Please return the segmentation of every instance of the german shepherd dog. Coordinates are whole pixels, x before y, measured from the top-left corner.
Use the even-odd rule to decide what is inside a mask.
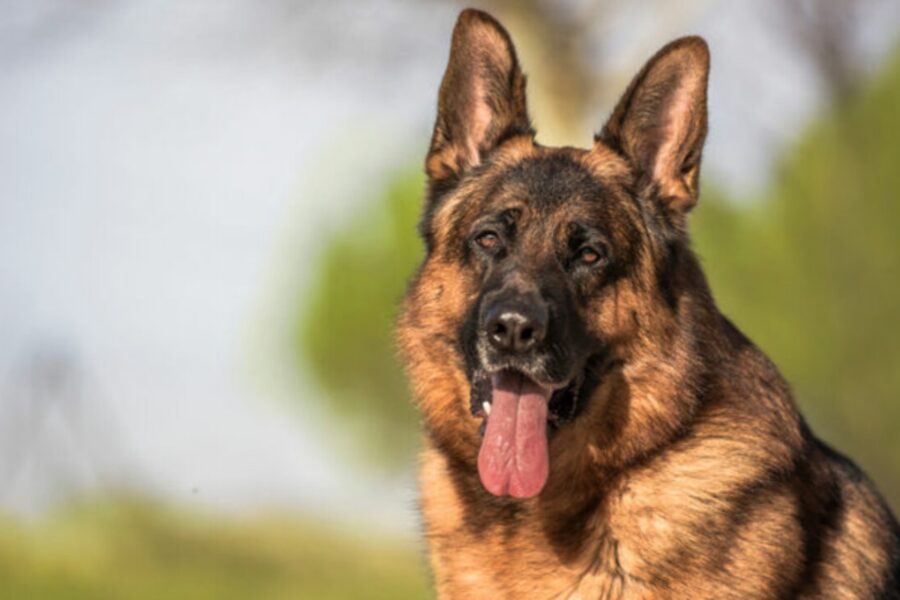
[[[427,252],[405,298],[397,334],[426,431],[420,471],[421,506],[435,584],[440,598],[900,598],[900,527],[873,485],[855,465],[814,437],[798,411],[787,383],[766,356],[718,311],[687,235],[687,214],[697,201],[701,152],[707,128],[708,47],[700,37],[684,37],[664,46],[636,75],[589,150],[536,144],[526,108],[525,81],[508,33],[488,14],[466,9],[456,24],[426,165],[428,187],[421,228]]]

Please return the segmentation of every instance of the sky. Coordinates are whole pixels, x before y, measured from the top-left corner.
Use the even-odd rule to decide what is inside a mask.
[[[415,484],[409,474],[386,481],[365,473],[340,455],[341,429],[316,403],[320,391],[285,360],[289,305],[301,295],[328,234],[359,207],[393,167],[418,161],[426,145],[456,9],[449,4],[412,2],[255,3],[250,0],[167,2],[160,0],[76,3],[59,0],[5,1],[0,22],[0,430],[19,430],[19,444],[0,445],[0,507],[28,514],[49,505],[65,491],[127,480],[160,495],[227,512],[289,507],[408,524],[414,521]],[[763,186],[774,159],[823,104],[815,77],[789,46],[772,35],[770,3],[743,1],[698,3],[684,31],[653,21],[653,11],[623,11],[619,28],[636,34],[608,39],[612,66],[634,68],[669,36],[696,31],[706,36],[712,48],[711,127],[704,169],[740,198]],[[42,404],[28,384],[30,369],[48,356],[62,358],[79,380]],[[898,13],[874,14],[863,23],[863,51],[873,65],[894,40]],[[77,405],[78,424],[66,417],[67,405]]]

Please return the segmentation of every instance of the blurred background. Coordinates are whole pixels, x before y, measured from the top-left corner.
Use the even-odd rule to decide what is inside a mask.
[[[452,27],[462,4],[446,0],[193,0],[0,0],[0,598],[418,598],[430,596],[415,504],[416,418],[392,348],[391,324],[406,280],[422,254],[414,229],[423,187],[422,167]],[[492,0],[469,3],[493,12],[511,30],[529,79],[530,109],[542,143],[587,145],[633,74],[656,49],[677,35],[705,35],[713,54],[704,191],[692,222],[694,238],[721,308],[774,359],[788,377],[814,430],[870,472],[896,512],[900,506],[900,131],[900,4],[887,0],[845,2],[761,1]]]

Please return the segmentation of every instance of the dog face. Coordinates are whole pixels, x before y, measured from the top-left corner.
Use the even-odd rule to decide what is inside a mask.
[[[483,486],[494,495],[534,496],[543,489],[553,462],[548,437],[581,418],[609,367],[634,357],[650,332],[663,333],[676,317],[679,298],[678,256],[686,250],[685,215],[697,200],[700,155],[706,130],[707,47],[699,38],[683,38],[663,48],[635,78],[590,150],[544,147],[536,143],[525,106],[525,81],[508,34],[490,16],[464,10],[454,31],[450,59],[440,90],[438,115],[426,164],[429,188],[421,229],[429,252],[409,290],[400,323],[400,341],[430,435],[449,454],[477,466]]]

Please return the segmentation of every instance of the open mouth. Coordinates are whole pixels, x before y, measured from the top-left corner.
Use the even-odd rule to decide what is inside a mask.
[[[559,421],[559,416],[554,409],[559,409],[571,393],[568,387],[554,391],[552,387],[539,383],[518,370],[506,369],[492,374],[489,381],[490,394],[479,394],[482,406],[473,406],[474,413],[485,418],[482,442],[478,459],[479,476],[485,489],[497,496],[509,495],[518,498],[526,498],[538,495],[546,483],[549,471],[548,438],[551,426]]]

